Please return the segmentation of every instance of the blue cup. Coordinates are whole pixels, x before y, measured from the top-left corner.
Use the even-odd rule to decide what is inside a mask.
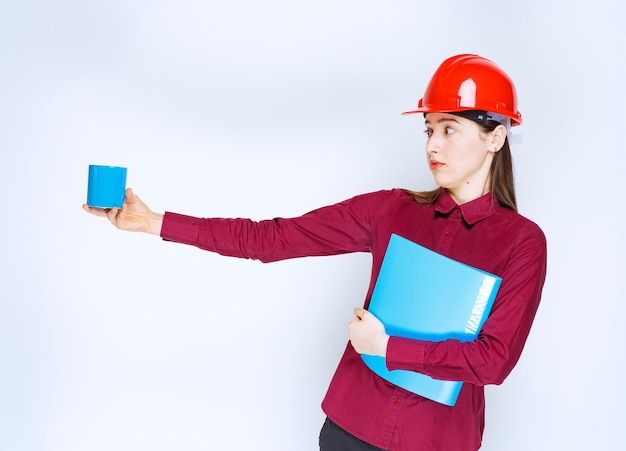
[[[116,207],[121,208],[125,198],[127,168],[123,167],[110,166],[90,165],[89,170],[88,184],[87,205],[91,207],[102,208],[109,208]]]

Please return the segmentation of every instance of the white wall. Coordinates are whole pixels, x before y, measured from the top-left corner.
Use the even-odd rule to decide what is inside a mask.
[[[0,285],[0,447],[1,451],[150,450],[315,450],[323,416],[319,404],[345,344],[352,307],[362,303],[369,275],[368,255],[304,259],[267,265],[225,258],[142,235],[124,233],[83,212],[88,163],[128,166],[130,186],[155,209],[199,215],[263,218],[293,215],[364,192],[388,187],[428,188],[433,185],[424,163],[421,121],[398,114],[416,104],[437,64],[450,55],[471,51],[495,60],[516,80],[523,115],[522,142],[514,147],[521,211],[542,226],[549,240],[550,264],[543,302],[521,362],[503,386],[488,388],[487,428],[483,450],[612,450],[620,441],[625,390],[620,389],[625,344],[624,231],[626,224],[623,203],[625,89],[623,7],[618,1],[505,3],[388,1],[140,1],[0,0],[0,185],[3,207]]]

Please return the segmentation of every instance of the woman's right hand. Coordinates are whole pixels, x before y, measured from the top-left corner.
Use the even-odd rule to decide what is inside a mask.
[[[110,209],[105,209],[90,207],[84,203],[83,209],[87,212],[96,216],[105,217],[117,228],[121,230],[143,232],[160,235],[161,228],[164,215],[152,212],[149,208],[138,196],[134,194],[131,188],[126,189],[126,196],[123,205],[121,209],[114,207]]]

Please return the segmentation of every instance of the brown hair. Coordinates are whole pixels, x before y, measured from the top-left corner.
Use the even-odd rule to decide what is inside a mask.
[[[490,176],[489,190],[494,201],[499,205],[517,212],[517,208],[514,183],[512,156],[509,144],[508,137],[507,137],[501,149],[496,153],[491,165],[489,174]],[[411,194],[418,203],[430,205],[434,203],[442,189],[439,187],[430,191],[406,191]],[[487,133],[492,132],[501,123],[494,121],[488,121],[485,123],[476,122],[483,133]]]

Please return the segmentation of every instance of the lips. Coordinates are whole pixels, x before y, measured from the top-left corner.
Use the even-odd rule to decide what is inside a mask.
[[[443,166],[445,164],[435,160],[430,160],[430,169],[432,170],[436,170]]]

